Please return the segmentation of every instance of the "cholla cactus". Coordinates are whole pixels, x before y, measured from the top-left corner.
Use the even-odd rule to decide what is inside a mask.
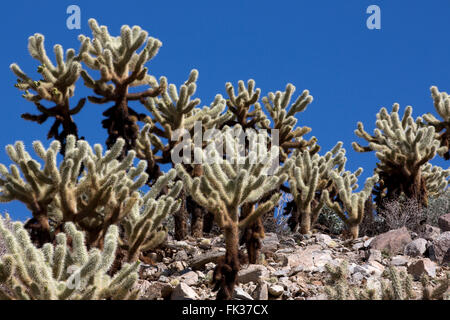
[[[161,81],[166,89],[161,93],[161,97],[148,98],[144,102],[146,108],[151,112],[153,119],[146,121],[148,122],[139,133],[135,147],[138,157],[147,160],[149,165],[147,171],[151,182],[161,174],[159,164],[174,162],[171,156],[171,151],[179,147],[183,148],[185,144],[185,135],[189,132],[189,137],[202,135],[206,130],[218,128],[231,117],[231,113],[223,113],[226,107],[225,100],[218,94],[211,105],[198,108],[197,106],[200,102],[199,98],[191,99],[195,93],[198,74],[197,70],[192,70],[188,79],[180,88],[178,93],[175,84],[166,85],[168,81],[162,76]],[[187,234],[187,227],[188,213],[184,207],[189,206],[192,210],[192,218],[191,229],[194,236],[202,237],[202,221],[203,209],[187,198],[184,206],[174,214],[175,222],[175,239],[182,240]],[[194,172],[201,174],[201,165],[191,163],[186,166],[193,166],[191,172],[195,176]],[[168,140],[164,144],[161,139]],[[201,136],[199,143],[203,144]]]
[[[259,88],[255,89],[255,80],[249,79],[246,88],[243,81],[238,81],[238,93],[236,97],[233,86],[228,82],[226,87],[229,98],[227,101],[228,108],[233,112],[234,116],[227,124],[240,124],[243,128],[262,129],[268,130],[271,136],[267,135],[268,143],[276,143],[279,148],[279,161],[282,163],[287,160],[288,155],[295,149],[300,150],[304,150],[308,149],[311,154],[315,153],[320,149],[316,144],[317,139],[313,137],[308,141],[303,140],[302,136],[308,133],[311,129],[307,127],[299,127],[294,129],[297,122],[295,115],[299,112],[303,111],[312,100],[307,90],[288,108],[292,95],[295,90],[294,86],[290,84],[287,85],[285,92],[277,91],[275,94],[271,92],[262,101],[267,112],[273,120],[273,124],[264,113],[260,103],[258,102],[261,92]],[[250,225],[244,232],[242,239],[246,244],[250,263],[256,263],[257,253],[261,245],[259,238],[264,237],[264,228],[261,219],[257,219],[254,224]],[[252,209],[252,205],[244,205],[242,212],[242,217],[248,216]],[[286,192],[290,191],[284,186],[280,186]],[[268,200],[264,198],[260,201]]]
[[[360,168],[354,173],[347,171],[340,173],[333,171],[330,172],[330,176],[337,189],[337,196],[333,198],[331,197],[329,192],[325,189],[323,193],[325,204],[337,213],[347,226],[353,239],[357,238],[359,234],[359,225],[362,221],[364,216],[366,200],[370,197],[372,189],[375,184],[378,180],[378,176],[376,174],[366,180],[364,188],[360,192],[354,193],[354,192],[358,187],[357,183],[358,177],[362,172],[362,168]]]
[[[198,74],[197,70],[192,70],[188,79],[181,87],[178,94],[175,84],[170,84],[168,88],[161,93],[161,97],[148,98],[144,102],[146,108],[153,115],[153,119],[146,119],[147,123],[140,131],[136,141],[135,149],[139,158],[147,160],[148,164],[148,171],[151,181],[159,176],[160,171],[157,163],[167,163],[172,161],[171,156],[172,149],[184,138],[184,134],[188,132],[191,137],[195,135],[200,134],[205,130],[209,129],[213,129],[229,119],[230,115],[228,113],[222,114],[226,108],[225,101],[221,95],[217,95],[210,107],[205,106],[201,108],[195,108],[201,102],[198,98],[191,100],[191,98],[195,93]],[[167,88],[167,79],[162,76],[161,80]],[[167,140],[167,143],[162,143],[161,138]],[[196,128],[196,124],[201,125]]]
[[[152,126],[151,131],[157,133],[161,138],[172,139],[176,130],[185,130],[191,133],[194,128],[195,122],[199,121],[204,129],[209,129],[218,126],[226,121],[231,117],[230,113],[222,114],[226,107],[225,101],[221,95],[217,95],[210,107],[196,108],[200,103],[200,98],[191,99],[197,90],[196,82],[198,78],[198,71],[194,69],[190,73],[189,77],[179,89],[173,84],[167,85],[167,79],[161,76],[161,81],[166,89],[161,92],[161,97],[147,98],[144,103],[146,107],[154,117],[153,121],[159,123],[164,131],[160,131],[159,128]]]
[[[334,300],[373,300],[377,299],[376,290],[367,288],[362,289],[358,289],[350,286],[349,281],[348,263],[344,260],[340,265],[336,266],[329,264],[325,265],[325,268],[331,278],[329,280],[330,284],[324,288],[327,295],[329,299]]]
[[[294,161],[294,165],[291,170],[289,180],[290,190],[296,205],[296,209],[292,214],[290,221],[291,227],[295,227],[300,222],[300,233],[305,234],[310,233],[312,225],[315,223],[324,204],[324,199],[321,195],[323,190],[327,189],[334,195],[337,189],[334,185],[330,175],[332,170],[339,172],[343,171],[346,160],[345,155],[345,149],[342,149],[342,142],[338,142],[335,147],[324,156],[316,154],[311,156],[309,151],[295,152],[293,157]]]
[[[245,146],[240,143],[239,135],[243,132],[241,126],[236,126],[233,131],[226,128],[223,132],[222,142],[213,142],[205,150],[195,149],[202,156],[204,173],[201,177],[192,178],[179,163],[176,168],[179,175],[183,180],[185,189],[197,203],[206,208],[215,215],[215,221],[224,232],[227,252],[226,250],[225,260],[218,264],[214,276],[216,288],[220,287],[217,299],[230,299],[236,280],[239,264],[238,254],[239,242],[239,229],[244,229],[263,214],[276,206],[280,197],[279,193],[273,194],[270,200],[260,204],[248,215],[244,219],[240,220],[241,207],[245,204],[252,204],[257,202],[263,197],[273,190],[277,190],[279,186],[287,180],[287,171],[292,164],[289,160],[283,167],[279,167],[271,176],[267,175],[267,170],[269,170],[274,160],[273,153],[266,154],[265,158],[257,157],[257,152],[262,150],[261,144],[256,144],[256,148],[245,155]],[[218,149],[226,146],[227,154],[225,159],[219,154]]]
[[[102,147],[98,144],[92,149],[86,141],[75,141],[75,137],[68,135],[65,156],[58,168],[56,155],[60,147],[59,141],[52,142],[49,148],[45,149],[38,140],[33,143],[34,152],[45,162],[44,168],[26,152],[22,142],[16,142],[15,146],[7,146],[8,156],[21,168],[23,179],[16,165],[11,165],[10,173],[4,165],[0,165],[0,200],[5,201],[19,200],[24,203],[30,210],[47,237],[38,241],[42,244],[52,239],[49,219],[56,221],[57,225],[67,221],[73,221],[83,230],[87,232],[87,241],[90,246],[102,247],[105,233],[109,225],[116,224],[123,220],[132,210],[136,205],[140,208],[151,204],[154,199],[151,195],[141,197],[138,191],[146,182],[148,177],[145,171],[146,165],[145,161],[140,161],[137,166],[133,168],[134,151],[129,152],[126,158],[122,161],[115,160],[121,153],[125,143],[123,139],[118,139],[111,149],[103,155]],[[168,175],[173,178],[174,173]],[[84,168],[80,176],[80,170]]]
[[[444,278],[439,280],[439,284],[433,287],[429,278],[425,273],[422,277],[421,281],[423,289],[422,292],[423,295],[422,300],[450,300],[450,294],[449,290],[450,286],[450,272],[447,272]]]
[[[383,107],[377,115],[376,127],[373,137],[364,131],[363,124],[359,122],[355,134],[369,142],[369,146],[363,147],[356,142],[352,144],[355,150],[359,152],[375,151],[379,162],[375,171],[380,177],[380,181],[375,191],[376,201],[380,206],[385,197],[390,199],[398,197],[403,192],[407,198],[416,198],[418,202],[427,206],[428,190],[432,190],[433,194],[439,194],[444,190],[448,183],[447,179],[450,174],[450,170],[444,170],[438,167],[432,167],[426,163],[438,154],[442,155],[448,150],[445,146],[441,147],[440,142],[435,135],[435,130],[434,126],[421,127],[422,118],[412,119],[412,107],[406,107],[402,120],[399,116],[399,105],[394,103],[392,112],[390,114]]]
[[[159,196],[162,190],[168,186],[176,176],[176,171],[173,169],[166,174],[160,177],[152,187],[152,189],[142,198],[143,207],[138,203],[133,207],[131,211],[122,222],[122,226],[124,227],[125,235],[122,247],[127,250],[129,261],[136,261],[141,253],[157,247],[165,240],[167,233],[161,226],[162,220],[170,213],[178,211],[180,207],[180,201],[174,201],[182,188],[182,184],[179,180],[173,187],[167,195]]]
[[[449,95],[445,92],[439,92],[438,87],[432,86],[430,90],[434,102],[434,106],[438,114],[443,120],[439,120],[430,113],[425,114],[421,117],[426,121],[427,125],[434,127],[436,132],[437,138],[440,142],[441,147],[447,148],[447,151],[443,155],[444,159],[450,160],[450,99]]]
[[[89,19],[89,25],[93,34],[93,39],[80,35],[81,46],[79,54],[82,60],[89,68],[100,71],[101,78],[95,81],[84,69],[81,74],[86,86],[92,89],[97,96],[88,97],[91,102],[101,104],[113,102],[114,105],[102,114],[108,118],[102,121],[103,127],[107,129],[109,136],[106,143],[108,147],[112,146],[119,137],[125,139],[126,145],[120,158],[125,157],[127,151],[133,148],[138,134],[139,128],[136,123],[138,120],[143,121],[147,116],[138,113],[128,106],[128,102],[139,100],[159,95],[164,86],[159,86],[155,78],[147,74],[148,70],[144,65],[156,55],[162,44],[158,39],[148,37],[148,33],[137,26],[130,27],[126,25],[122,26],[120,36],[115,37],[110,35],[106,26],[98,26],[96,19]],[[145,85],[151,88],[140,92],[130,93],[129,88]],[[145,47],[138,53],[137,51],[140,47]]]
[[[388,277],[388,280],[380,280],[381,290],[381,300],[406,300],[415,299],[415,294],[412,287],[412,277],[404,272],[402,272],[399,274],[395,267],[391,266],[385,271]]]
[[[41,249],[36,248],[32,243],[27,232],[19,221],[13,224],[13,231],[7,230],[0,218],[0,237],[4,239],[9,253],[0,258],[0,283],[3,287],[0,291],[0,299],[17,300],[51,300],[124,299],[137,299],[137,292],[130,292],[138,277],[137,271],[139,263],[127,264],[112,277],[107,274],[114,260],[118,239],[118,229],[115,225],[109,227],[105,239],[105,245],[102,251],[95,248],[88,251],[84,242],[83,232],[77,231],[73,223],[65,223],[65,233],[57,234],[55,246],[47,242]],[[69,236],[71,240],[71,246],[67,245]]]
[[[331,300],[337,300],[406,300],[415,299],[415,294],[413,290],[411,276],[401,271],[400,276],[394,267],[391,267],[385,272],[387,276],[388,280],[380,279],[380,285],[381,289],[379,293],[373,288],[366,287],[362,289],[360,289],[355,286],[350,285],[349,281],[348,266],[346,261],[344,261],[338,266],[333,266],[328,263],[325,267],[330,277],[330,285],[325,288],[325,292]]]
[[[314,136],[308,141],[303,139],[303,136],[312,130],[308,127],[296,127],[297,121],[296,115],[306,109],[309,104],[313,101],[313,97],[310,95],[308,90],[304,90],[300,96],[289,106],[292,96],[295,91],[295,86],[288,84],[284,92],[278,91],[274,93],[270,92],[267,97],[262,98],[263,105],[272,119],[273,123],[271,126],[269,118],[261,121],[261,127],[272,130],[274,129],[279,130],[280,161],[286,160],[289,155],[293,150],[297,150],[301,151],[306,150],[312,155],[318,152],[321,148],[316,144],[317,140]]]
[[[230,126],[238,123],[243,129],[254,128],[260,122],[266,119],[266,117],[262,110],[261,106],[258,102],[260,95],[260,88],[255,89],[255,81],[251,79],[247,81],[247,88],[242,80],[238,81],[238,91],[236,96],[234,86],[230,82],[226,83],[226,90],[229,97],[226,102],[229,109],[233,113],[233,118],[224,124]]]
[[[44,78],[37,81],[32,80],[16,63],[11,64],[10,68],[18,78],[16,86],[19,90],[25,91],[23,97],[29,101],[33,102],[41,113],[40,115],[32,115],[28,113],[22,114],[22,118],[36,122],[40,124],[44,122],[50,117],[56,118],[48,133],[47,139],[55,138],[64,146],[67,135],[74,135],[78,138],[78,130],[72,116],[80,112],[84,105],[86,99],[81,99],[75,107],[71,109],[69,104],[69,100],[74,94],[75,84],[79,77],[82,68],[78,57],[73,49],[67,49],[65,59],[62,46],[58,44],[54,46],[54,51],[57,64],[53,64],[47,55],[44,45],[44,36],[40,34],[36,34],[28,38],[28,48],[30,55],[41,63],[37,70]],[[46,107],[40,103],[43,99],[55,104],[51,107]],[[62,125],[62,131],[58,130]],[[31,94],[30,90],[36,92]]]
[[[0,216],[0,220],[2,220],[5,228],[12,230],[12,222],[10,217],[8,213],[5,213],[5,217],[3,218],[1,214]],[[7,253],[7,248],[3,238],[0,237],[0,257]]]

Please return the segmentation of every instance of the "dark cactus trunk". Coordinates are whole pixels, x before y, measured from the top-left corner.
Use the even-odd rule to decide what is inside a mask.
[[[191,197],[187,197],[186,201],[186,205],[188,213],[191,213],[191,235],[194,237],[199,238],[203,237],[204,219],[204,217],[207,212],[204,208],[200,206],[195,202],[193,201]]]
[[[241,239],[241,244],[245,244],[247,249],[248,259],[249,263],[256,264],[258,259],[261,247],[261,240],[264,236],[264,229],[261,217],[259,217],[256,221],[244,229],[242,238]],[[241,219],[243,219],[249,215],[253,211],[254,205],[244,204],[241,209]]]
[[[203,233],[211,233],[214,223],[214,215],[206,210],[206,211],[203,217]]]
[[[187,222],[188,214],[186,208],[186,195],[183,190],[179,196],[182,202],[181,203],[180,209],[174,214],[175,230],[175,239],[179,241],[185,239],[187,235]]]
[[[239,248],[239,243],[238,234],[239,232],[237,223],[225,228],[224,232],[226,245],[226,253],[224,257],[219,260],[213,275],[213,283],[215,284],[214,291],[218,290],[216,298],[218,300],[231,300],[232,298],[234,287],[237,282],[237,276],[240,266],[239,256],[238,252]]]
[[[186,205],[189,215],[190,213],[192,218],[191,221],[191,236],[198,238],[203,237],[203,220],[207,210],[197,204],[191,197],[187,197],[186,201]],[[201,164],[194,164],[193,168],[192,177],[200,177],[203,173],[203,169]]]

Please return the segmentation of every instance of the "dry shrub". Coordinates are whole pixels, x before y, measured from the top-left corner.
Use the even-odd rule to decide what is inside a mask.
[[[321,210],[319,216],[317,220],[317,223],[326,228],[327,231],[332,234],[337,235],[341,234],[344,230],[346,228],[345,224],[342,220],[333,210],[326,206],[324,206]]]
[[[366,214],[364,215],[363,220],[359,227],[359,234],[361,237],[364,236],[372,237],[377,235],[388,231],[389,229],[386,224],[384,218],[379,215],[372,212],[373,213]]]
[[[438,226],[438,220],[440,216],[450,213],[450,187],[445,192],[438,197],[429,199],[428,207],[424,209],[425,214],[427,223],[434,226]]]
[[[290,229],[287,222],[290,216],[290,215],[287,216],[283,215],[283,209],[287,203],[293,200],[292,195],[287,193],[282,193],[282,197],[281,197],[277,206],[274,212],[271,211],[264,215],[263,216],[263,224],[265,232],[270,232],[275,233],[279,235],[287,235],[291,233]]]
[[[425,212],[422,208],[420,203],[416,199],[412,198],[399,198],[394,200],[388,201],[383,202],[383,207],[378,214],[383,218],[383,222],[388,230],[396,229],[404,227],[412,231],[418,231],[418,229],[422,224],[426,223],[427,219]]]

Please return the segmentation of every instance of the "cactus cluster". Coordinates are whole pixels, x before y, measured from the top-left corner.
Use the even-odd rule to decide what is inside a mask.
[[[375,171],[379,176],[379,182],[375,189],[376,201],[380,205],[384,199],[393,199],[403,194],[409,198],[414,198],[426,207],[429,194],[438,194],[443,192],[447,185],[450,174],[450,170],[444,170],[437,166],[433,166],[428,162],[437,155],[443,156],[449,148],[442,146],[436,135],[436,130],[434,126],[421,126],[422,118],[418,117],[415,121],[412,115],[412,107],[408,106],[400,119],[398,104],[394,104],[390,114],[384,107],[377,115],[376,128],[373,136],[366,132],[362,123],[358,122],[358,128],[354,133],[359,137],[368,141],[369,145],[364,147],[355,142],[352,145],[356,152],[365,152],[374,151],[379,161]]]
[[[8,251],[0,259],[1,297],[11,299],[112,299],[135,298],[137,293],[130,290],[135,280],[138,261],[163,244],[169,231],[178,240],[186,239],[189,219],[192,235],[198,238],[211,229],[211,217],[224,234],[226,253],[215,268],[213,278],[218,299],[231,299],[240,266],[240,245],[245,244],[249,263],[257,262],[264,232],[261,215],[274,213],[282,192],[293,197],[284,207],[291,228],[303,234],[311,234],[323,208],[333,211],[353,238],[359,237],[359,226],[367,214],[372,214],[373,194],[378,212],[383,208],[383,201],[400,197],[413,198],[422,206],[427,206],[429,198],[441,195],[447,188],[450,171],[429,163],[437,155],[449,160],[449,96],[435,87],[430,88],[435,108],[441,120],[428,113],[415,119],[409,106],[400,117],[397,103],[390,113],[383,107],[377,115],[376,127],[373,136],[366,132],[361,122],[354,134],[368,142],[367,146],[352,143],[357,152],[375,152],[378,162],[373,174],[359,191],[358,181],[362,167],[353,172],[346,170],[346,152],[341,141],[322,155],[316,137],[305,138],[313,129],[299,125],[299,116],[314,100],[307,89],[294,99],[295,86],[288,83],[283,91],[270,92],[264,97],[253,79],[225,84],[226,98],[218,93],[210,105],[204,107],[196,96],[198,71],[193,69],[185,82],[178,87],[163,76],[157,79],[149,73],[148,64],[157,54],[163,44],[138,26],[123,26],[118,36],[111,35],[107,27],[89,19],[93,39],[81,34],[79,51],[68,49],[64,57],[62,46],[54,46],[56,65],[51,62],[44,48],[44,36],[36,34],[29,38],[28,51],[39,63],[40,80],[34,81],[14,63],[10,68],[18,78],[16,87],[25,92],[24,98],[34,103],[40,115],[22,114],[23,118],[42,123],[50,117],[55,119],[47,137],[53,140],[47,149],[39,140],[32,144],[38,159],[32,158],[20,141],[5,148],[13,164],[8,167],[0,163],[0,202],[17,200],[26,205],[33,216],[24,225],[16,222],[11,230],[0,224],[0,236]],[[107,104],[102,125],[107,130],[106,153],[99,143],[92,147],[78,132],[73,116],[85,108],[86,103]],[[377,294],[371,290],[355,291],[349,288],[345,267],[328,268],[337,285],[326,289],[331,298],[375,299]],[[389,269],[390,282],[385,284],[382,298],[392,299],[412,298],[410,280]],[[76,82],[81,77],[93,94],[81,99],[71,108]],[[424,291],[425,297],[440,297],[444,285]],[[174,231],[165,227],[163,221],[170,215],[175,221]],[[81,278],[78,289],[68,287],[76,277]],[[66,269],[74,264],[80,271],[70,275]]]
[[[11,165],[9,170],[1,163],[0,168],[0,201],[18,200],[26,205],[31,212],[40,232],[40,237],[32,240],[40,245],[53,240],[65,222],[71,222],[86,232],[88,246],[103,248],[105,234],[110,226],[124,222],[125,230],[129,232],[126,237],[129,246],[133,248],[130,258],[134,260],[139,248],[149,241],[153,243],[163,236],[158,228],[163,218],[178,205],[175,199],[181,189],[181,182],[175,184],[168,195],[160,195],[162,188],[167,186],[175,177],[174,170],[160,177],[152,189],[143,196],[138,192],[145,184],[148,177],[145,171],[147,162],[141,161],[134,167],[135,151],[130,151],[122,161],[117,160],[125,144],[124,139],[118,139],[112,148],[104,153],[100,144],[96,144],[93,149],[86,141],[76,140],[74,136],[68,136],[64,157],[60,164],[57,163],[57,154],[61,144],[57,140],[53,141],[47,150],[40,141],[33,142],[33,148],[38,157],[44,162],[44,166],[32,158],[20,141],[6,147],[10,159],[16,164]]]
[[[15,86],[20,90],[24,92],[23,97],[27,100],[34,103],[40,114],[34,115],[27,113],[22,114],[22,118],[41,124],[49,118],[55,118],[54,122],[49,131],[47,137],[49,139],[53,138],[57,140],[64,146],[67,135],[75,135],[78,139],[78,129],[72,117],[82,110],[86,102],[85,98],[80,99],[74,108],[70,108],[70,98],[74,96],[75,84],[79,77],[82,69],[80,62],[80,58],[73,49],[67,50],[64,58],[63,47],[58,44],[54,46],[54,52],[56,60],[56,65],[51,61],[46,52],[44,44],[44,36],[40,34],[36,34],[28,38],[28,49],[30,54],[34,59],[38,60],[40,64],[37,70],[42,77],[42,79],[36,81],[29,77],[17,64],[13,63],[10,67],[13,72],[18,78]],[[54,104],[50,107],[47,107],[42,104],[42,99]],[[64,148],[60,151],[64,153]]]
[[[435,116],[430,113],[424,114],[422,118],[426,121],[426,125],[433,126],[435,130],[437,138],[440,142],[441,147],[448,149],[443,155],[444,159],[450,160],[450,100],[449,95],[445,92],[440,92],[436,86],[432,86],[430,90],[434,102],[434,106],[438,114],[443,120],[438,120]]]
[[[350,282],[347,262],[343,261],[342,263],[336,266],[329,264],[325,266],[329,279],[329,284],[325,288],[325,292],[330,300],[336,300],[433,300],[449,300],[450,296],[446,293],[450,285],[450,272],[436,285],[431,285],[429,277],[424,274],[421,279],[422,287],[422,295],[420,296],[414,291],[412,277],[404,272],[399,272],[395,267],[391,266],[385,270],[383,274],[385,278],[379,281],[379,288],[367,285],[363,288],[359,288]]]
[[[281,193],[275,193],[266,201],[255,206],[242,220],[240,217],[242,209],[245,204],[254,204],[274,190],[287,180],[288,176],[287,171],[292,164],[291,160],[281,167],[270,173],[271,166],[274,160],[273,153],[267,153],[263,156],[256,154],[264,147],[255,141],[255,150],[246,154],[241,152],[244,147],[240,141],[239,135],[246,133],[241,126],[237,125],[232,128],[227,128],[224,132],[223,140],[212,144],[209,149],[196,149],[203,161],[203,176],[192,178],[186,171],[182,165],[178,164],[176,168],[178,173],[183,180],[185,189],[194,200],[214,214],[215,221],[224,233],[227,251],[224,260],[215,271],[214,280],[221,285],[218,296],[225,299],[231,298],[239,267],[238,248],[239,229],[244,229],[256,221],[261,215],[274,208],[281,197]],[[222,155],[219,151],[224,147],[230,152]]]
[[[110,226],[105,237],[105,244],[102,251],[96,248],[88,250],[85,243],[84,234],[76,229],[75,225],[69,222],[64,225],[65,233],[59,233],[55,240],[55,244],[47,243],[39,249],[33,245],[26,230],[20,222],[15,222],[11,231],[5,227],[2,218],[0,218],[0,237],[4,239],[7,247],[8,253],[0,257],[0,299],[15,300],[62,300],[115,299],[120,300],[137,298],[137,292],[131,290],[138,277],[137,270],[139,263],[126,264],[112,277],[107,274],[114,260],[118,242],[118,226]],[[72,240],[68,246],[68,238]]]

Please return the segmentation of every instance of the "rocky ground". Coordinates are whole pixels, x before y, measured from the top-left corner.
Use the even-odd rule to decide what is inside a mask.
[[[424,225],[419,233],[410,232],[406,228],[396,229],[372,238],[364,237],[353,240],[345,240],[320,233],[315,233],[310,236],[293,235],[287,236],[279,236],[274,233],[267,233],[264,239],[260,264],[242,266],[239,275],[239,284],[235,289],[234,298],[244,300],[308,300],[327,299],[324,289],[329,278],[325,268],[326,264],[338,265],[344,260],[348,263],[349,284],[360,288],[367,287],[380,291],[380,279],[386,275],[383,271],[390,266],[411,274],[414,280],[413,289],[421,296],[422,287],[420,279],[425,273],[434,281],[444,277],[450,270],[450,213],[440,220],[440,228]],[[183,241],[168,240],[163,249],[151,254],[152,264],[142,264],[140,272],[140,279],[138,283],[143,299],[199,299],[203,300],[216,299],[210,283],[217,258],[225,254],[223,236],[207,238],[197,239],[189,238]]]

